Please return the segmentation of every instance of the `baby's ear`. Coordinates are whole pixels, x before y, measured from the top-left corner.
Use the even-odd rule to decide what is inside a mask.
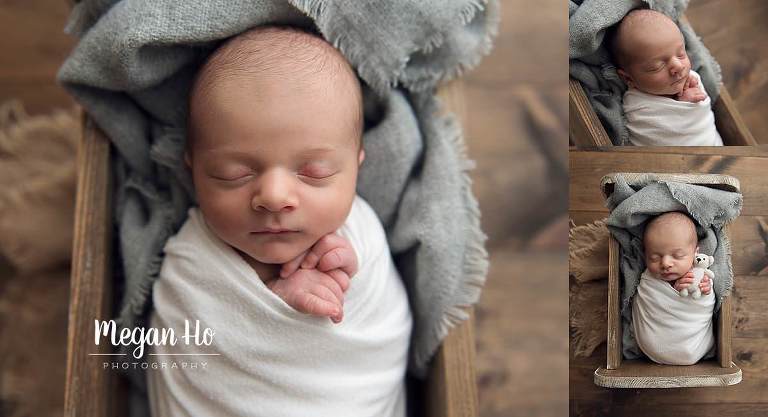
[[[364,149],[360,149],[358,159],[358,165],[360,166],[364,160],[365,158],[365,153]]]
[[[617,69],[617,72],[619,76],[629,87],[633,87],[635,86],[633,81],[631,77],[627,72],[622,69]]]

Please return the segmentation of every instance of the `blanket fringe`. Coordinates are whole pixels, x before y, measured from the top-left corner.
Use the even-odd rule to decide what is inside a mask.
[[[447,336],[451,329],[469,318],[465,309],[477,303],[486,280],[489,265],[488,254],[485,247],[486,235],[482,230],[480,221],[481,215],[478,202],[472,193],[472,180],[468,173],[474,166],[474,162],[467,157],[467,149],[460,126],[455,115],[442,109],[442,104],[438,98],[431,96],[426,105],[428,114],[434,115],[442,122],[445,129],[445,136],[453,146],[460,162],[461,170],[462,191],[469,220],[468,239],[463,261],[462,284],[457,290],[456,297],[457,302],[445,310],[441,319],[432,329],[426,329],[428,336],[427,340],[435,341],[422,349],[414,349],[413,354],[414,363],[412,370],[415,375],[422,378],[426,376],[427,366],[443,340]]]
[[[381,94],[401,83],[413,91],[424,91],[434,87],[439,82],[455,78],[477,65],[482,58],[491,51],[493,40],[497,36],[499,19],[496,0],[469,0],[456,16],[455,24],[465,26],[475,18],[478,12],[487,11],[487,21],[488,29],[478,49],[464,61],[444,70],[408,68],[411,56],[417,53],[429,54],[442,46],[445,40],[444,33],[438,32],[426,38],[419,44],[415,44],[408,48],[405,56],[399,57],[394,68],[388,73],[381,69],[378,63],[365,59],[370,55],[368,51],[356,46],[345,32],[325,33],[319,24],[318,27],[325,39],[335,46],[353,65],[361,77],[376,91]],[[289,0],[292,5],[317,22],[325,21],[325,3],[320,0]],[[406,76],[407,72],[414,81],[409,81]]]

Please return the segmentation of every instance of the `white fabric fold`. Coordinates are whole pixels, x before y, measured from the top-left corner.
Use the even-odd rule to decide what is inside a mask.
[[[714,345],[713,322],[713,310],[715,302],[714,291],[698,299],[683,297],[667,282],[652,276],[647,269],[643,273],[633,300],[632,310],[633,330],[640,349],[652,360],[658,363],[672,365],[691,365],[696,363],[710,351]]]
[[[347,220],[338,233],[348,239],[358,255],[359,270],[345,295],[344,322],[335,325],[327,318],[312,317],[295,311],[265,286],[256,273],[235,251],[211,232],[197,207],[190,209],[188,219],[178,234],[167,241],[160,277],[153,287],[154,310],[151,315],[151,327],[173,328],[180,341],[174,346],[154,346],[150,352],[156,354],[175,354],[216,353],[220,356],[152,356],[158,362],[208,362],[204,369],[148,369],[147,374],[152,416],[340,416],[405,416],[405,377],[412,320],[406,293],[391,257],[383,229],[374,212],[362,198],[356,197]],[[213,329],[215,333],[212,346],[185,345],[180,337],[184,332],[185,320]]]
[[[645,93],[631,87],[625,93],[623,99],[623,107],[627,122],[626,126],[629,132],[629,139],[635,146],[723,146],[723,141],[716,129],[714,115],[711,109],[711,100],[708,94],[705,100],[695,103],[680,101],[671,98]],[[696,72],[691,71],[702,86],[700,77]]]

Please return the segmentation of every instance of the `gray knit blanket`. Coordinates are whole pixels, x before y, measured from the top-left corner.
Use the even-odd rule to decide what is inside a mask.
[[[624,356],[630,359],[639,358],[641,354],[631,330],[632,313],[631,302],[645,267],[642,237],[647,220],[662,213],[673,211],[686,212],[695,220],[699,242],[699,252],[714,256],[715,262],[709,269],[714,272],[713,290],[716,296],[715,312],[719,311],[723,297],[729,294],[733,283],[730,244],[723,228],[739,215],[742,205],[742,196],[739,192],[721,190],[707,186],[691,184],[649,174],[639,176],[635,174],[614,174],[613,179],[615,183],[613,192],[606,202],[611,211],[606,223],[610,231],[620,245],[620,268],[623,286],[620,305],[623,325],[622,343]]]
[[[228,0],[191,1],[187,0],[83,0],[74,7],[67,30],[80,40],[58,73],[59,82],[73,95],[114,144],[115,210],[119,255],[115,268],[124,281],[117,319],[121,327],[146,326],[151,301],[150,292],[162,263],[162,247],[185,220],[187,208],[195,202],[190,176],[182,161],[185,138],[186,105],[191,82],[202,61],[224,40],[259,25],[280,24],[314,29],[342,52],[366,84],[364,148],[367,156],[359,175],[357,192],[371,204],[385,227],[392,254],[405,283],[414,316],[410,369],[415,376],[424,376],[429,360],[450,328],[468,317],[461,307],[476,303],[488,269],[478,206],[467,173],[472,163],[467,160],[460,127],[452,115],[445,114],[436,98],[437,85],[476,65],[489,50],[498,24],[497,0],[410,1]]]
[[[700,74],[704,86],[714,103],[718,97],[721,80],[720,67],[690,26],[679,19],[687,8],[688,0],[569,0],[569,76],[579,81],[612,142],[616,145],[630,145],[625,117],[622,108],[622,98],[627,86],[620,78],[603,42],[606,30],[620,21],[630,11],[637,8],[648,7],[672,18],[678,25],[684,37],[686,50],[690,58],[693,70]]]

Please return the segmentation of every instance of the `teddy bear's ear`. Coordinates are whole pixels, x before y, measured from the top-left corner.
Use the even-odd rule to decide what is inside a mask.
[[[712,256],[708,256],[708,259],[710,266],[714,264],[714,257]]]

